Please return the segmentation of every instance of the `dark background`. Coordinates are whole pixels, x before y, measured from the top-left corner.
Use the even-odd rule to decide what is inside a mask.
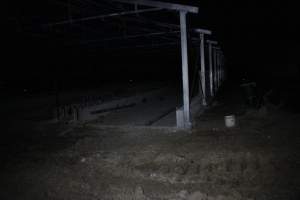
[[[141,48],[105,50],[92,47],[92,52],[88,46],[77,46],[65,47],[51,37],[44,37],[27,30],[46,22],[56,21],[51,18],[55,16],[54,7],[47,7],[43,2],[29,1],[24,2],[14,1],[9,1],[4,8],[4,24],[1,31],[2,55],[0,79],[2,91],[22,91],[26,88],[32,92],[39,92],[51,90],[58,87],[64,88],[97,87],[105,82],[120,82],[132,79],[137,81],[158,80],[170,80],[179,81],[181,70],[180,46],[170,46],[147,49]],[[214,38],[220,42],[226,57],[226,62],[229,72],[229,79],[238,81],[244,76],[265,84],[276,82],[295,80],[300,77],[298,28],[300,24],[297,13],[297,4],[287,1],[172,1],[178,3],[195,5],[200,7],[198,16],[189,16],[191,19],[188,27],[201,27],[211,29],[214,33]],[[195,65],[197,51],[195,46],[190,45],[190,66]],[[49,12],[49,19],[37,16],[46,16]]]

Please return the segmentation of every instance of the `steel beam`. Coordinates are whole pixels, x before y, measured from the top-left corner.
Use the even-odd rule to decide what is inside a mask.
[[[178,34],[181,32],[179,31],[170,31],[166,32],[157,32],[147,33],[132,35],[134,34],[122,36],[111,37],[109,38],[104,38],[100,40],[91,40],[79,42],[81,44],[86,44],[98,42],[98,43],[103,42],[111,41],[116,40],[133,39],[143,37],[152,37],[170,34]]]
[[[213,33],[211,31],[206,29],[202,29],[198,28],[199,29],[195,29],[195,32],[202,34],[210,35]]]
[[[184,126],[185,128],[189,128],[191,127],[190,116],[190,111],[189,92],[189,84],[188,65],[188,61],[187,42],[187,37],[186,18],[186,12],[182,11],[180,13],[180,20],[181,40],[181,46],[182,66],[182,71],[183,91],[183,105],[184,111],[183,109],[184,121]]]
[[[198,13],[199,10],[198,7],[186,5],[171,3],[157,1],[147,0],[111,0],[114,1],[124,3],[146,6],[159,8],[173,10],[188,12],[193,13]]]
[[[47,26],[63,25],[66,24],[80,22],[88,21],[90,20],[103,19],[111,17],[113,17],[127,15],[135,14],[148,12],[152,12],[161,10],[163,8],[150,8],[148,9],[142,9],[138,10],[126,11],[115,13],[106,14],[102,15],[98,15],[94,16],[81,18],[75,19],[70,19],[57,22],[47,24]]]
[[[217,45],[219,43],[216,41],[210,40],[206,40],[206,42],[212,45]]]

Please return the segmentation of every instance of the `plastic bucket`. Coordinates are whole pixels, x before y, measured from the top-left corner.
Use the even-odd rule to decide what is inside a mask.
[[[234,115],[229,115],[224,117],[225,125],[228,129],[229,128],[235,127],[236,123],[236,120]]]

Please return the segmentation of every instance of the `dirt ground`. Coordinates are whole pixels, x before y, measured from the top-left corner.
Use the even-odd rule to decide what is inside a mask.
[[[125,200],[129,199],[144,200],[148,199],[191,200],[234,200],[247,199],[251,200],[284,199],[299,199],[300,184],[299,169],[300,160],[299,153],[300,114],[264,107],[258,110],[250,109],[237,102],[224,99],[215,104],[202,115],[197,117],[195,127],[189,131],[182,131],[173,129],[145,128],[141,127],[113,128],[102,128],[88,125],[60,124],[40,124],[31,129],[23,129],[20,124],[20,131],[25,133],[16,138],[1,141],[0,195],[0,199],[54,199],[91,200],[102,199]],[[227,114],[235,114],[237,119],[237,127],[230,129],[225,128],[223,116]]]

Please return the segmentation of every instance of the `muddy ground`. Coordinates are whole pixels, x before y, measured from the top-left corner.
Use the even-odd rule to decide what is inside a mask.
[[[72,200],[115,199],[125,200],[130,199],[141,200],[145,199],[200,200],[222,200],[255,199],[259,200],[274,199],[299,199],[300,184],[299,169],[299,154],[300,114],[288,112],[282,109],[269,108],[265,106],[258,110],[248,108],[238,101],[234,102],[225,100],[215,104],[202,115],[197,117],[195,127],[190,131],[183,131],[172,129],[146,128],[136,128],[132,127],[122,128],[104,128],[98,127],[94,124],[44,124],[32,125],[28,122],[15,125],[22,134],[16,137],[1,140],[0,199],[68,199]],[[236,128],[228,129],[224,127],[223,116],[230,113],[236,115],[238,124]]]

